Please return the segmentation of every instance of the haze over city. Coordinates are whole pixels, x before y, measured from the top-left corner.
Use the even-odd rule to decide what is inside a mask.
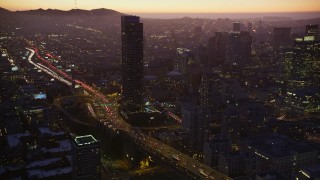
[[[110,0],[112,1],[104,0],[57,0],[53,1],[49,0],[27,0],[29,1],[19,0],[12,1],[10,0],[1,0],[0,7],[2,7],[13,11],[22,10],[28,10],[41,8],[44,9],[58,9],[62,10],[79,9],[85,9],[87,10],[103,8],[111,9],[119,11],[123,13],[141,15],[142,17],[157,18],[176,18],[186,16],[204,18],[234,18],[238,16],[238,18],[250,18],[266,16],[282,16],[291,17],[297,19],[313,18],[320,14],[320,3],[316,0],[267,0],[230,0],[226,1],[214,0],[165,0],[161,1],[139,0]]]
[[[320,179],[320,36],[319,32],[320,18],[320,8],[318,0],[165,0],[161,1],[137,0],[0,0],[0,179],[88,179],[173,180],[182,179],[247,180],[306,180]]]

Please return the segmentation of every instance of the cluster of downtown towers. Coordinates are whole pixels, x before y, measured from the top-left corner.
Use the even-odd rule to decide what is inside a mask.
[[[133,112],[141,110],[143,103],[143,73],[144,45],[143,24],[138,16],[128,16],[126,15],[121,17],[121,31],[122,53],[122,101],[121,106],[123,111],[129,112]],[[222,47],[227,45],[225,41],[226,33],[220,32],[216,32],[213,39],[209,40],[209,46],[213,48],[209,55],[209,58],[202,58],[200,63],[206,66],[216,66],[225,64],[228,69],[235,72],[239,64],[250,58],[251,50],[251,37],[249,32],[240,32],[240,23],[233,23],[233,31],[241,33],[231,34],[230,39],[233,42],[228,49]],[[206,50],[199,48],[199,53]],[[229,50],[233,52],[226,52]],[[203,99],[207,101],[207,98]]]

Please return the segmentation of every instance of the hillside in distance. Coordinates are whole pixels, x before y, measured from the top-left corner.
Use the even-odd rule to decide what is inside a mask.
[[[124,14],[114,10],[106,9],[98,9],[88,10],[74,9],[67,11],[60,10],[54,9],[46,9],[48,10],[41,9],[22,11],[17,11],[13,12],[2,8],[0,8],[0,27],[7,28],[21,28],[22,33],[59,33],[64,32],[64,27],[67,25],[72,25],[84,27],[92,27],[100,29],[105,30],[110,27],[116,27],[120,26],[120,16]]]
[[[19,14],[30,15],[35,15],[54,16],[102,16],[117,15],[121,15],[121,13],[114,10],[102,8],[100,9],[87,10],[77,9],[72,9],[68,11],[59,10],[55,9],[46,9],[48,10],[40,9],[23,11],[16,11],[15,13]]]
[[[120,33],[120,18],[124,13],[109,9],[96,9],[90,10],[74,9],[67,11],[52,9],[41,9],[12,12],[2,8],[0,8],[0,28],[3,29],[14,30],[19,29],[21,33],[30,35],[38,33],[51,34],[65,34],[72,33],[69,27],[71,26],[75,28],[92,28],[113,36]],[[320,18],[293,20],[295,19],[284,17],[270,17],[246,19],[237,18],[233,19],[227,18],[218,18],[214,19],[202,18],[197,18],[183,17],[185,18],[161,19],[142,18],[142,22],[144,23],[144,31],[146,35],[161,34],[170,34],[174,33],[178,36],[192,36],[193,30],[197,27],[202,27],[205,35],[209,37],[216,31],[230,31],[232,28],[232,23],[235,21],[241,21],[245,22],[252,21],[255,27],[261,19],[265,27],[292,27],[293,33],[300,33],[304,32],[306,24],[320,24]]]

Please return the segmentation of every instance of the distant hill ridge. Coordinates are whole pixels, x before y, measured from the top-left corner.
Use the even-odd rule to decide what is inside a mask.
[[[0,7],[0,14],[4,14],[9,13],[7,14],[11,13],[12,13],[12,12],[6,9]]]
[[[16,14],[35,15],[55,16],[79,15],[92,16],[116,15],[120,15],[123,14],[119,12],[114,10],[102,8],[98,9],[88,10],[77,9],[73,9],[66,11],[55,9],[46,9],[48,10],[41,9],[31,10],[21,11],[17,11],[13,12],[6,9],[0,7],[0,14]]]

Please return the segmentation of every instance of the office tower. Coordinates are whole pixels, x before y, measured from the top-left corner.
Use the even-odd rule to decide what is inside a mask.
[[[273,48],[276,52],[277,51],[281,48],[291,47],[291,28],[285,27],[281,27],[279,28],[274,28],[273,33],[273,40],[272,42]]]
[[[100,148],[100,142],[97,140],[91,135],[87,135],[83,136],[78,136],[74,138],[72,142],[73,162],[73,168],[74,178],[72,179],[99,179],[100,177],[100,164],[101,159]]]
[[[226,32],[215,32],[214,36],[208,40],[208,49],[209,65],[211,67],[216,67],[224,64],[226,59],[226,42],[228,35],[228,33]]]
[[[308,39],[306,35],[304,38],[298,38],[295,40],[293,48],[289,48],[281,50],[279,56],[280,62],[282,65],[283,79],[286,85],[286,92],[284,100],[282,104],[283,105],[287,115],[297,117],[301,116],[305,116],[308,114],[312,114],[319,106],[319,91],[318,87],[320,86],[320,42]]]
[[[208,52],[207,47],[205,47],[202,45],[198,45],[196,51],[196,52],[195,58],[197,62],[200,66],[208,67],[209,63],[208,58]]]
[[[252,22],[248,22],[247,25],[247,29],[250,33],[252,31],[253,27],[253,26]]]
[[[233,152],[223,152],[219,157],[218,167],[219,171],[229,176],[236,176],[240,174],[243,174],[245,165],[241,156],[241,152],[239,151],[235,151]]]
[[[200,44],[201,38],[203,34],[203,30],[201,26],[196,26],[194,29],[194,31],[191,39],[194,43],[199,44]]]
[[[226,61],[225,65],[228,67],[234,66],[235,67],[240,67],[244,65],[250,61],[251,57],[251,51],[252,37],[251,37],[249,32],[231,32],[233,33],[229,33],[227,40],[226,51]]]
[[[228,136],[224,135],[217,135],[212,138],[213,139],[207,140],[204,144],[203,151],[204,159],[204,163],[209,166],[214,167],[218,167],[219,158],[220,154],[226,152],[230,152],[231,150],[231,142]]]
[[[309,24],[311,25],[307,25],[306,28],[306,35],[309,36],[314,36],[315,38],[315,40],[317,40],[318,34],[318,25],[314,24]]]
[[[200,106],[204,108],[210,109],[211,110],[213,105],[212,94],[212,88],[214,80],[213,74],[211,73],[203,73],[202,76],[201,82],[199,90],[200,98]]]
[[[263,26],[264,24],[262,20],[261,19],[258,23],[257,21],[257,27],[255,32],[256,36],[258,42],[263,43],[265,43],[268,39],[268,30]]]
[[[312,41],[305,38],[299,38],[295,40],[293,48],[284,49],[280,55],[280,59],[284,66],[284,74],[287,79],[292,79],[303,78],[307,81],[311,82],[315,85],[319,84],[320,77],[319,73],[320,69],[320,42],[316,41]]]
[[[190,92],[187,97],[183,99],[182,104],[181,110],[182,118],[182,125],[184,130],[186,130],[189,136],[190,144],[191,147],[195,150],[202,152],[203,147],[203,143],[206,138],[205,135],[206,135],[205,126],[206,122],[208,122],[210,118],[210,112],[206,109],[198,105],[198,99],[194,92]]]
[[[224,152],[220,154],[219,159],[219,168],[218,168],[220,172],[231,177],[237,176],[240,174],[244,174],[248,176],[253,176],[255,173],[256,161],[257,161],[255,156],[251,153],[247,153],[239,151],[234,151],[230,152]]]
[[[210,110],[210,112],[215,112],[220,107],[221,103],[221,97],[219,91],[220,91],[222,87],[220,86],[222,85],[220,81],[219,75],[216,74],[207,69],[204,69],[202,73],[201,84],[200,83],[199,94],[200,106],[204,108],[206,108]]]
[[[123,109],[129,111],[133,111],[140,110],[142,106],[143,102],[143,25],[140,21],[140,18],[136,16],[121,16],[121,30],[122,52],[122,95],[123,99],[122,104]]]
[[[207,140],[215,134],[220,133],[220,129],[219,124],[220,124],[220,120],[219,116],[217,112],[221,102],[221,97],[218,91],[218,75],[213,73],[209,71],[202,73],[202,77],[200,86],[199,90],[199,94],[200,106],[202,110],[203,132],[203,136],[204,140]]]
[[[203,122],[202,119],[202,111],[200,107],[192,102],[183,102],[181,110],[182,116],[182,124],[184,129],[188,132],[190,141],[190,146],[194,149],[202,149],[202,138],[203,140],[202,131],[203,130],[202,127]]]
[[[241,22],[234,22],[233,25],[233,31],[236,32],[240,32],[241,30]]]

